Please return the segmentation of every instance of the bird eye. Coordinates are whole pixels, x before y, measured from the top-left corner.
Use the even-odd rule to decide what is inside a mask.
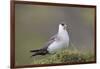
[[[64,24],[60,24],[63,26],[64,26]]]

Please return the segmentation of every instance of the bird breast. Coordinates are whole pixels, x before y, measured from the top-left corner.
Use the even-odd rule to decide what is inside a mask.
[[[68,33],[61,33],[59,36],[59,33],[56,40],[55,38],[55,40],[50,46],[49,44],[47,51],[48,49],[49,53],[54,53],[60,50],[62,50],[68,47],[69,43],[69,38]]]

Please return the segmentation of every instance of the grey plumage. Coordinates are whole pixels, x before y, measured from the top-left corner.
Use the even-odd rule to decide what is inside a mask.
[[[34,52],[35,53],[31,56],[41,55],[45,55],[49,53],[47,50],[48,46],[51,44],[53,43],[51,42],[54,42],[57,36],[58,35],[53,35],[55,36],[52,36],[44,46],[43,48],[35,50],[31,50],[30,52]]]

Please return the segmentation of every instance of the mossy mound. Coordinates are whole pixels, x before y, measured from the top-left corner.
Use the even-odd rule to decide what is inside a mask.
[[[94,61],[94,55],[88,52],[80,53],[81,52],[74,50],[76,51],[72,50],[74,51],[70,50],[65,50],[63,51],[55,53],[57,54],[53,54],[49,55],[51,54],[43,56],[42,57],[42,58],[33,59],[32,64],[47,64],[60,63],[69,63],[67,64],[72,63],[76,63],[87,62]],[[40,57],[39,55],[38,57]],[[34,57],[33,56],[33,58],[34,58]]]

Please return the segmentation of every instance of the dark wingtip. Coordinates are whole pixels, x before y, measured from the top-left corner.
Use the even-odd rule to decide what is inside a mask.
[[[28,51],[31,52],[32,52],[32,50]]]
[[[30,52],[36,52],[41,51],[39,49],[37,50],[30,50]]]

